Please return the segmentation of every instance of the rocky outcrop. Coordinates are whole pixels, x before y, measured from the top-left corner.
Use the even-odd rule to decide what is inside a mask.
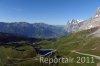
[[[96,15],[87,20],[85,20],[83,24],[79,29],[80,30],[84,30],[89,29],[100,26],[100,6],[97,10]]]
[[[65,26],[65,30],[70,33],[72,33],[78,31],[83,22],[82,21],[73,19],[73,20],[67,22],[67,24]]]

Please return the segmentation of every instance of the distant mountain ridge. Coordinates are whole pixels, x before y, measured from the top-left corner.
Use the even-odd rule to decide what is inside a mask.
[[[0,29],[1,27],[0,32],[8,33],[12,33],[18,35],[31,37],[38,38],[53,38],[60,37],[66,35],[70,33],[73,33],[79,31],[90,29],[96,27],[100,27],[100,6],[98,9],[97,7],[96,15],[92,17],[89,19],[83,21],[79,20],[73,19],[70,21],[68,21],[66,25],[50,25],[43,23],[35,23],[31,24],[33,23],[21,22],[14,22],[10,23],[0,22]],[[99,34],[96,36],[100,36],[100,31],[98,28],[98,31],[93,33],[94,35],[97,34]]]
[[[56,24],[56,26],[52,25],[50,25],[43,23],[33,23],[33,24],[25,22],[18,22],[10,23],[0,22],[0,29],[1,27],[0,32],[8,33],[12,33],[18,35],[31,37],[38,38],[53,38],[65,35],[68,33],[63,29],[63,25],[61,28],[61,26],[57,26]]]

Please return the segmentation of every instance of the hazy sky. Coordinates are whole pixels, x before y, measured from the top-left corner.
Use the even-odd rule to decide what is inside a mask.
[[[18,22],[23,21],[32,23],[37,22],[43,22],[49,24],[61,25],[66,24],[67,21],[71,19],[87,19],[92,16],[96,14],[95,13],[98,6],[99,8],[100,4],[100,0],[0,0],[0,22]]]

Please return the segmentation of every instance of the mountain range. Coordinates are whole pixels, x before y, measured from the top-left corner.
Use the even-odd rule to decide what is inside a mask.
[[[63,28],[65,27],[57,25],[53,26],[55,25],[50,25],[42,23],[33,23],[33,24],[25,22],[18,22],[10,23],[0,22],[0,28],[3,28],[1,29],[0,30],[0,32],[9,33],[11,33],[17,35],[30,37],[39,38],[53,38],[62,36],[68,34]]]
[[[87,20],[84,21],[84,23],[80,28],[80,30],[84,30],[89,29],[95,27],[100,26],[100,6],[97,10],[96,15]]]
[[[78,22],[78,20],[72,20],[69,22],[68,23],[65,27],[66,31],[71,32],[72,32],[70,35],[62,37],[58,39],[53,43],[52,41],[50,44],[48,43],[42,46],[45,50],[46,47],[46,49],[50,48],[57,49],[59,53],[59,56],[68,57],[75,57],[73,58],[80,57],[85,57],[83,58],[88,57],[88,58],[90,57],[94,57],[94,63],[73,63],[63,64],[63,63],[59,66],[100,66],[99,62],[100,64],[100,6],[97,10],[96,15],[88,19],[81,22]],[[42,44],[44,44],[43,42]]]
[[[96,15],[87,20],[84,21],[83,24],[79,29],[79,31],[85,30],[93,28],[98,27],[99,29],[93,33],[91,34],[97,37],[100,37],[100,7],[98,7],[96,13]]]
[[[96,15],[88,19],[83,21],[81,20],[73,19],[70,21],[68,21],[66,25],[50,25],[43,23],[34,23],[20,22],[11,22],[13,23],[0,22],[0,28],[3,28],[1,29],[0,30],[0,32],[9,33],[16,34],[14,35],[24,36],[36,38],[55,38],[70,34],[71,33],[77,32],[83,30],[85,30],[100,26],[100,6],[98,9],[97,7]],[[100,31],[99,28],[96,32],[92,33],[92,34],[96,36],[100,36]]]
[[[67,32],[72,33],[84,30],[88,30],[89,29],[98,27],[98,31],[97,29],[94,33],[90,34],[93,35],[97,37],[100,37],[100,7],[98,7],[96,12],[95,16],[93,16],[90,18],[86,20],[82,21],[73,19],[73,20],[67,22],[67,23],[64,28]]]
[[[40,60],[40,55],[37,53],[36,48],[44,50],[45,49],[50,50],[48,49],[53,49],[57,51],[56,53],[52,53],[44,58],[60,58],[64,57],[68,58],[75,58],[75,59],[79,57],[82,62],[78,63],[76,63],[76,59],[73,63],[57,63],[57,65],[55,64],[53,65],[52,63],[51,66],[58,66],[99,66],[100,64],[100,6],[97,10],[96,15],[86,20],[82,21],[73,19],[73,20],[67,22],[67,24],[63,26],[55,25],[50,25],[42,23],[35,23],[33,24],[25,22],[20,22],[10,23],[0,22],[0,42],[3,42],[4,44],[1,43],[0,50],[0,57],[1,61],[0,66],[50,66],[50,64],[47,65],[43,63],[41,64],[39,60]],[[38,40],[40,39],[34,39],[36,38],[50,38],[58,37],[62,36],[64,37],[58,38],[55,40],[46,40],[42,39],[42,41]],[[91,57],[94,58],[94,63],[90,61],[89,60],[90,59],[91,61]],[[28,43],[23,41],[31,41],[29,40],[33,41],[32,43],[28,42]],[[63,35],[70,34],[68,33],[72,33],[70,35],[66,36]],[[34,43],[34,41],[39,41],[38,43]],[[36,37],[34,38],[26,38],[28,37]],[[89,63],[85,62],[88,60],[89,61]],[[84,61],[84,58],[87,59],[87,60]],[[7,43],[5,45],[5,42],[9,42]],[[25,37],[20,37],[23,36]]]

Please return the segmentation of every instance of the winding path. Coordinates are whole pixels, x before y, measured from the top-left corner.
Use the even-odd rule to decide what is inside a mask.
[[[99,60],[100,60],[100,56],[96,56],[96,55],[89,54],[78,52],[74,50],[72,51],[70,52],[72,52],[83,55],[90,56],[91,56]]]

